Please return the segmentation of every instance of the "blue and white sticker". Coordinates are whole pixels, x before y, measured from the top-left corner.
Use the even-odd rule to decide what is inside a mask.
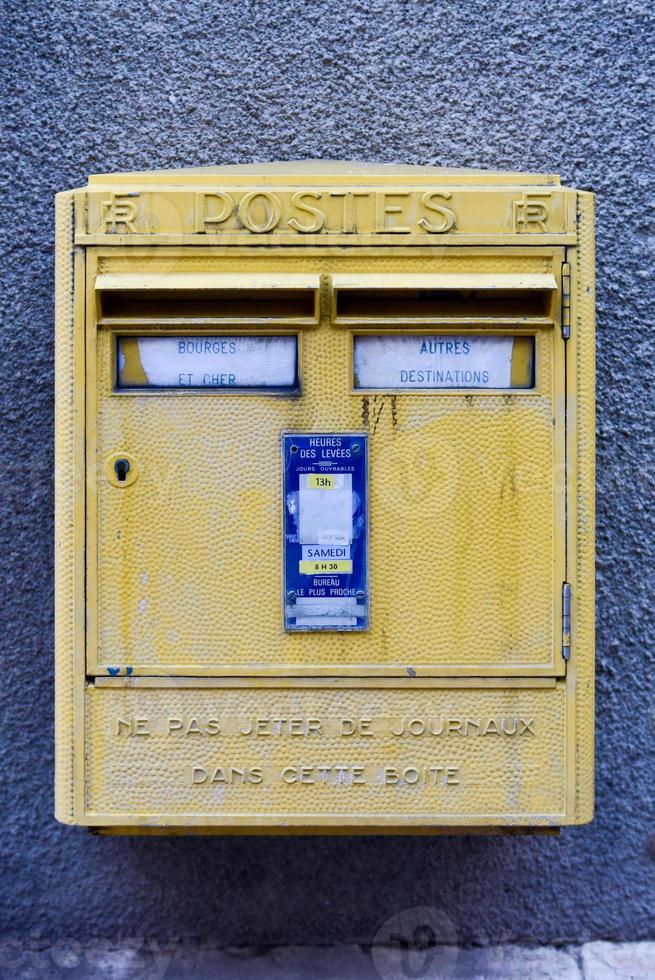
[[[284,483],[284,613],[285,629],[290,631],[321,630],[351,631],[368,629],[369,620],[368,567],[367,442],[366,433],[285,433],[283,437]]]

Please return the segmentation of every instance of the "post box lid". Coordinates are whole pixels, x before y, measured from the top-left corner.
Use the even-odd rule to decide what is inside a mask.
[[[277,183],[292,182],[301,175],[304,182],[332,180],[339,182],[387,183],[396,181],[402,183],[434,182],[458,184],[539,185],[560,186],[559,175],[522,172],[370,162],[308,159],[303,160],[155,170],[96,174],[89,177],[89,186],[134,182],[158,185],[215,182],[217,178],[226,183],[251,182],[254,177]]]

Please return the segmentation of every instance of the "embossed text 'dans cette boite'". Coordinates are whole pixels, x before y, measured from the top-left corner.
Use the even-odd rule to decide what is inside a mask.
[[[199,747],[202,764],[192,756],[181,778],[194,786],[261,784],[278,781],[288,786],[318,785],[337,787],[354,787],[369,783],[379,787],[426,785],[443,788],[460,786],[462,777],[469,778],[469,763],[480,764],[474,753],[463,761],[460,752],[453,752],[453,744],[463,738],[534,739],[539,733],[539,723],[531,712],[486,713],[475,717],[437,714],[429,716],[343,716],[338,717],[222,716],[220,711],[201,715],[142,715],[138,717],[120,711],[110,722],[111,733],[121,744],[127,739],[190,739]],[[291,739],[302,748],[287,759],[287,764],[269,765],[257,750],[254,759],[238,748],[237,742],[264,741]],[[420,740],[436,741],[430,764],[422,764],[411,754],[402,760],[390,757],[388,739],[408,743]],[[350,743],[349,762],[333,757],[339,741]],[[212,754],[212,764],[205,759],[207,742],[217,743],[220,751]],[[362,750],[367,742],[373,749],[372,753]],[[382,739],[382,746],[376,747],[376,738]]]
[[[403,236],[427,240],[446,235],[482,235],[561,236],[572,230],[564,196],[558,189],[488,191],[480,189],[419,188],[415,189],[318,188],[265,190],[232,187],[198,191],[165,190],[99,191],[88,192],[86,224],[77,231],[83,235],[165,235],[206,236],[210,238],[267,236],[314,240],[334,236]]]

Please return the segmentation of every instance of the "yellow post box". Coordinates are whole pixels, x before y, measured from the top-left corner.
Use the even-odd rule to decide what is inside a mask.
[[[562,187],[557,176],[322,162],[98,175],[57,199],[56,318],[56,812],[59,820],[115,833],[548,831],[591,819],[593,803],[594,299],[592,194]]]

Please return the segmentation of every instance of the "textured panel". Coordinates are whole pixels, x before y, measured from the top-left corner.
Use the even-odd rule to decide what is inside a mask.
[[[595,544],[595,277],[594,198],[592,194],[581,192],[578,196],[578,244],[575,265],[575,290],[572,298],[574,316],[576,371],[575,437],[576,441],[576,573],[577,593],[573,610],[573,639],[575,660],[571,680],[575,685],[576,719],[576,810],[580,823],[591,819],[594,806],[594,694],[595,622],[594,583]]]
[[[57,729],[55,755],[56,791],[55,806],[58,819],[69,822],[73,815],[73,758],[74,678],[72,660],[74,637],[74,501],[69,476],[74,464],[73,453],[74,435],[73,426],[75,389],[74,384],[74,326],[72,237],[73,231],[73,196],[70,192],[56,195],[55,334],[55,403],[57,418],[55,453],[56,457],[55,502],[55,648]]]
[[[249,824],[312,823],[316,825],[419,823],[560,823],[565,809],[564,743],[566,722],[564,685],[555,688],[514,690],[414,690],[128,689],[87,689],[87,810],[117,821],[136,815],[155,822]]]
[[[484,274],[497,273],[507,274],[516,273],[545,274],[553,272],[553,262],[550,250],[528,252],[522,249],[515,254],[496,250],[486,253],[475,250],[475,271]],[[143,265],[151,273],[211,272],[216,270],[216,260],[204,250],[185,247],[183,256],[175,255],[171,249],[144,252]],[[436,265],[434,249],[423,249],[419,246],[411,251],[417,254],[406,254],[402,260],[402,269],[410,273],[441,271],[449,273],[471,272],[471,251],[455,247],[443,250]],[[325,271],[350,271],[354,269],[368,273],[399,272],[398,249],[380,248],[360,249],[366,255],[365,263],[343,265],[338,260],[334,262],[322,251]],[[308,249],[293,249],[280,247],[275,254],[284,256],[283,262],[269,255],[258,257],[258,268],[268,270],[278,269],[287,272],[309,272],[315,268],[315,260],[308,255]],[[125,272],[134,270],[136,248],[123,253],[107,255],[105,250],[98,258],[98,272]],[[234,249],[235,254],[221,254],[221,270],[237,273],[244,271],[244,249]]]
[[[555,400],[552,358],[561,354],[552,327],[541,331],[537,355],[538,394],[471,396],[415,393],[392,396],[351,394],[350,333],[323,320],[320,328],[301,335],[302,395],[297,399],[230,395],[112,396],[112,334],[99,332],[98,581],[99,661],[106,666],[142,669],[184,667],[203,670],[286,668],[353,669],[380,666],[402,672],[430,665],[476,669],[552,668],[555,643],[554,599],[564,570],[557,567],[557,442],[563,431],[554,424]],[[283,430],[354,430],[364,426],[370,431],[371,631],[358,637],[330,634],[307,638],[282,632],[281,558],[280,435]],[[118,452],[128,454],[138,465],[139,479],[128,489],[113,488],[103,477],[104,460]],[[358,271],[370,268],[368,258],[306,256],[289,262],[293,270]],[[432,259],[386,255],[377,266],[397,270],[446,267]],[[246,260],[216,258],[211,268],[247,269]],[[497,267],[498,256],[468,259],[468,268]],[[262,271],[282,267],[280,260],[257,256],[253,266]],[[187,261],[174,256],[169,264],[179,271]],[[148,261],[148,268],[164,270],[159,257]],[[503,267],[514,268],[521,262],[512,256]],[[528,269],[546,264],[526,258]]]

